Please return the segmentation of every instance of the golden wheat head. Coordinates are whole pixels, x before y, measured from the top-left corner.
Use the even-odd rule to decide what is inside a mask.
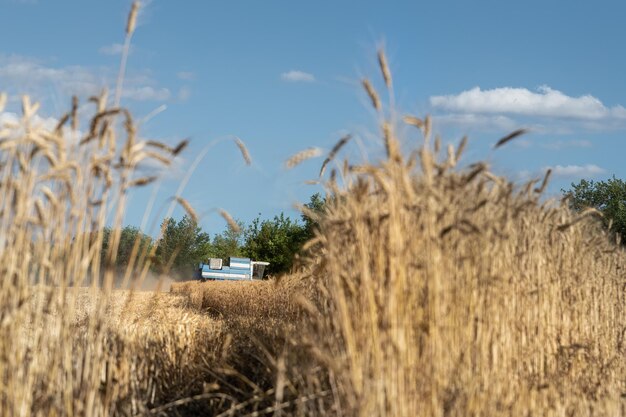
[[[230,229],[235,232],[239,232],[240,231],[240,227],[239,225],[227,211],[223,209],[218,210],[221,216],[227,223]]]
[[[247,165],[251,165],[252,161],[250,154],[245,144],[240,138],[236,137],[235,136],[234,140],[237,146],[240,151],[243,158],[246,164]]]
[[[285,163],[285,168],[290,169],[298,165],[304,161],[313,158],[320,156],[322,154],[322,150],[317,147],[312,147],[303,150],[291,156]]]
[[[334,146],[329,153],[329,154],[322,164],[320,171],[319,176],[322,177],[328,164],[333,160],[336,155],[346,144],[351,138],[350,133],[340,139]]]
[[[135,0],[132,4],[131,9],[129,13],[126,29],[126,33],[128,37],[129,36],[134,32],[136,24],[137,14],[140,6],[140,2]]]
[[[378,61],[379,65],[385,84],[388,89],[391,89],[392,79],[391,72],[389,68],[386,56],[383,49],[379,49],[378,54]]]
[[[179,196],[174,197],[174,198],[183,208],[190,217],[194,223],[198,223],[198,216],[196,212],[188,201],[183,198]]]
[[[379,111],[381,110],[381,102],[379,96],[370,82],[367,78],[363,78],[365,79],[362,79],[362,85],[369,97],[374,108]]]

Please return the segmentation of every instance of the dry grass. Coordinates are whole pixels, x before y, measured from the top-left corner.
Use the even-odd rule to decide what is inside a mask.
[[[225,317],[246,316],[256,318],[286,317],[298,313],[299,307],[293,296],[296,285],[291,279],[282,281],[243,281],[239,282],[213,281],[203,283],[195,281],[172,284],[171,289],[172,294],[182,294],[187,296],[194,308],[205,311],[210,314]]]
[[[625,262],[623,250],[611,244],[590,216],[574,218],[566,207],[556,204],[542,204],[534,191],[518,190],[503,179],[492,180],[476,169],[450,173],[428,157],[422,159],[424,175],[415,177],[402,160],[378,167],[356,167],[362,172],[347,189],[336,194],[338,201],[325,219],[319,238],[321,264],[310,277],[320,285],[319,332],[309,341],[325,341],[320,348],[334,373],[342,407],[357,415],[519,415],[528,412],[539,415],[618,415],[624,412],[624,385],[626,381],[626,331]]]
[[[215,390],[216,381],[211,372],[221,360],[221,350],[226,333],[222,322],[190,309],[186,298],[164,293],[133,293],[126,291],[116,291],[107,305],[106,310],[108,332],[104,346],[105,355],[101,386],[108,395],[102,399],[97,411],[115,415],[128,415],[149,414],[148,410],[188,396],[188,392],[198,392],[207,394],[206,402],[199,407],[195,404],[184,404],[178,407],[180,411],[191,413],[203,411],[209,406],[214,406],[216,399],[208,395]],[[84,294],[75,323],[76,329],[72,337],[77,347],[89,344],[90,340],[86,331],[89,320],[93,320],[94,299],[93,295]],[[103,408],[106,403],[108,410]]]
[[[404,117],[405,121],[421,130],[424,145],[412,152],[402,152],[397,115],[387,114],[372,81],[362,83],[381,118],[381,140],[388,158],[377,164],[343,164],[341,187],[334,176],[327,182],[329,207],[299,272],[278,281],[264,282],[174,284],[170,293],[113,291],[115,260],[127,194],[135,186],[149,186],[150,178],[135,178],[135,168],[148,158],[167,164],[187,143],[174,147],[139,139],[131,114],[118,106],[108,109],[106,94],[92,99],[96,110],[84,132],[77,117],[77,99],[53,132],[34,124],[37,105],[25,97],[20,125],[0,128],[0,416],[275,415],[391,416],[516,416],[520,415],[609,416],[626,415],[626,263],[623,249],[610,242],[590,211],[575,216],[564,204],[540,198],[547,180],[535,189],[535,181],[518,187],[489,172],[485,163],[456,168],[465,141],[442,156],[438,137],[430,148],[431,118]],[[146,279],[151,257],[133,260],[124,281]],[[102,231],[106,224],[114,226],[109,251],[101,261]],[[382,51],[379,60],[385,85],[391,89],[391,74]],[[348,141],[348,135],[329,153],[321,173]],[[126,47],[135,26],[130,16]],[[247,161],[248,151],[237,141]],[[518,133],[503,138],[502,145]]]
[[[329,386],[333,387],[335,409],[328,409],[328,414],[413,416],[522,415],[624,415],[626,404],[626,264],[623,248],[611,243],[594,218],[594,210],[574,216],[563,202],[540,199],[545,184],[533,191],[534,181],[519,187],[490,173],[482,163],[459,170],[454,169],[460,155],[450,146],[446,159],[429,149],[427,131],[425,145],[416,153],[419,157],[400,158],[394,152],[378,165],[351,166],[343,174],[346,184],[342,189],[329,182],[330,207],[322,223],[310,279],[317,288],[317,311],[313,316],[317,328],[304,339],[317,350],[320,361],[330,371]],[[386,148],[400,149],[399,139],[390,133],[393,114],[380,125]],[[370,83],[364,83],[368,96],[377,96]],[[500,140],[500,146],[523,132],[516,132]]]

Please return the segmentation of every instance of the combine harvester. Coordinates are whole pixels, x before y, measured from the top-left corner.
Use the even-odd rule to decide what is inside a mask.
[[[223,260],[219,258],[210,258],[208,263],[201,263],[197,272],[196,278],[203,282],[210,280],[243,281],[250,281],[254,279],[259,280],[263,279],[265,268],[270,262],[253,261],[249,258],[230,257],[228,266],[223,266]]]

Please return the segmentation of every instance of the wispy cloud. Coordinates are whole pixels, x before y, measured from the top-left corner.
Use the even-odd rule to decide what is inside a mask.
[[[598,99],[590,95],[572,97],[546,86],[542,86],[534,92],[524,88],[505,87],[488,90],[482,90],[478,87],[453,95],[434,96],[430,98],[430,103],[433,107],[455,112],[477,114],[511,114],[529,116],[568,118],[587,120],[595,120],[607,118],[626,119],[626,109],[622,106],[607,107]]]
[[[514,141],[513,142],[513,146],[525,149],[530,148],[533,146],[533,142],[527,139],[518,139]]]
[[[315,78],[313,74],[297,70],[290,70],[292,71],[285,72],[281,74],[281,79],[288,82],[314,82]]]
[[[591,148],[593,145],[591,141],[587,140],[559,140],[543,143],[542,146],[543,148],[551,150],[560,150],[568,148]]]
[[[598,166],[594,164],[589,164],[585,165],[565,165],[567,166],[558,165],[551,167],[555,176],[572,178],[573,177],[580,178],[584,178],[593,177],[604,174],[607,172],[605,169]]]
[[[182,102],[187,101],[191,96],[191,89],[187,87],[184,86],[180,88],[177,95],[178,100]]]
[[[190,81],[195,79],[195,73],[194,73],[190,71],[181,71],[177,73],[177,77],[182,80]]]
[[[186,173],[188,168],[189,162],[184,156],[184,150],[182,154],[171,160],[171,164],[167,166],[155,159],[147,158],[141,161],[137,167],[138,172],[144,175],[158,175],[163,181],[180,181]],[[9,137],[24,135],[24,126],[22,122],[22,115],[14,112],[5,111],[0,113],[0,130],[7,125],[15,126],[9,130]],[[37,130],[41,129],[45,131],[51,132],[55,130],[59,122],[58,118],[42,116],[36,114],[29,119],[30,128]],[[154,138],[173,147],[180,143],[180,138]],[[162,111],[166,109],[166,105],[161,105],[141,121],[141,125]],[[77,135],[68,135],[64,137],[70,143],[76,143],[84,132],[79,130]]]
[[[116,77],[116,71],[105,67],[91,67],[75,65],[63,66],[51,66],[40,60],[28,57],[14,55],[10,56],[0,55],[0,83],[9,95],[29,94],[39,101],[52,100],[67,100],[72,94],[84,98],[93,95],[97,95],[106,87],[112,90]],[[159,101],[165,101],[171,97],[170,91],[166,88],[158,86],[157,82],[151,76],[149,71],[135,71],[128,74],[125,80],[125,90],[122,94],[126,99],[140,101],[152,100]]]
[[[12,91],[8,92],[35,94],[50,91],[50,87],[54,88],[59,93],[69,95],[75,94],[84,95],[96,94],[105,84],[105,71],[101,68],[88,68],[81,66],[69,66],[57,68],[47,66],[40,61],[31,58],[19,56],[0,56],[0,82]]]
[[[8,125],[12,125],[13,127],[9,129],[9,136],[18,135],[24,135],[24,126],[22,122],[22,115],[13,112],[5,111],[0,113],[0,130]],[[38,114],[34,114],[29,120],[29,123],[32,129],[37,130],[41,129],[50,132],[54,130],[58,124],[58,119],[53,117],[43,117]]]
[[[593,143],[589,140],[578,139],[566,140],[557,140],[537,141],[533,141],[526,139],[519,139],[513,142],[513,146],[521,148],[530,148],[537,147],[545,149],[550,150],[558,151],[571,148],[589,148],[593,147]]]
[[[451,114],[443,114],[433,116],[434,123],[437,125],[452,125],[466,129],[471,128],[478,128],[482,130],[495,130],[499,131],[506,130],[513,130],[521,126],[516,121],[509,117],[502,115],[465,114],[453,113]]]
[[[123,44],[119,43],[114,43],[112,44],[103,46],[99,48],[98,52],[105,55],[119,55],[123,52],[124,46]],[[129,52],[132,52],[132,45]]]
[[[168,100],[171,96],[170,91],[166,88],[157,88],[150,86],[144,86],[140,87],[135,87],[125,88],[122,94],[122,97],[137,101],[164,101]]]

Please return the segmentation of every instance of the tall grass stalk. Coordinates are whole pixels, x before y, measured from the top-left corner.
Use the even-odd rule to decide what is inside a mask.
[[[550,173],[536,190],[536,180],[520,186],[491,174],[483,163],[456,168],[465,141],[456,149],[450,145],[446,158],[429,146],[429,118],[404,117],[425,139],[417,152],[399,152],[406,147],[395,133],[394,114],[381,122],[381,135],[389,156],[378,164],[344,164],[346,187],[339,187],[331,178],[328,183],[328,209],[319,226],[309,279],[318,297],[312,314],[314,327],[304,340],[328,371],[328,386],[334,387],[334,398],[340,409],[329,407],[327,414],[369,416],[624,415],[626,372],[626,265],[623,248],[613,244],[598,223],[596,210],[574,215],[564,203],[541,197]],[[383,108],[371,82],[362,83],[377,110]],[[499,141],[500,146],[524,132],[517,131]]]

